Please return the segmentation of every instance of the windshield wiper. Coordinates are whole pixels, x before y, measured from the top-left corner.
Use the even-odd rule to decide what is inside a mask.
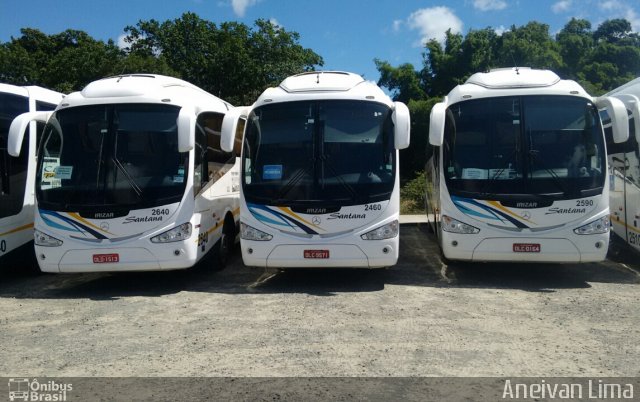
[[[537,157],[540,152],[541,151],[532,149],[529,151],[531,166],[532,166],[534,161],[536,161],[538,165],[544,169],[550,176],[559,189],[562,190],[563,194],[567,194],[568,192],[567,188],[563,184],[560,178],[553,169],[550,169],[543,163]],[[533,169],[530,169],[531,178],[533,181],[533,172],[532,174]]]
[[[358,200],[358,195],[354,188],[343,179],[338,173],[329,161],[329,156],[323,155],[321,160],[326,163],[322,164],[327,167],[338,181],[350,194],[353,200]]]
[[[121,163],[120,161],[115,158],[111,158],[115,166],[122,172],[134,191],[139,198],[142,198],[142,194],[143,192],[141,188],[136,184],[134,180],[126,169]]]
[[[502,174],[507,168],[512,169],[512,165],[510,162],[508,166],[504,166],[497,170],[491,177],[487,177],[487,181],[485,182],[481,193],[482,193],[484,197],[488,197],[496,195],[495,191],[490,192],[488,191],[490,187]],[[518,158],[520,149],[519,142],[513,150],[506,159],[507,161],[511,160],[513,156],[516,156],[515,164],[517,169],[518,162]],[[491,172],[489,168],[488,173]]]
[[[309,170],[308,166],[303,169],[299,169],[285,184],[278,193],[274,200],[278,201],[283,200],[285,195],[300,181]]]

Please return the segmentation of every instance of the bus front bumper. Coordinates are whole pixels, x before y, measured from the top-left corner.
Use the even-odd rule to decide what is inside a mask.
[[[606,257],[609,240],[609,233],[597,235],[587,235],[570,239],[564,238],[530,237],[522,238],[505,238],[497,237],[478,240],[474,236],[464,235],[453,235],[445,232],[443,237],[444,251],[445,257],[452,260],[459,260],[485,262],[524,262],[575,263],[594,262],[603,261]]]
[[[61,273],[149,271],[184,269],[194,265],[196,260],[195,250],[190,250],[194,247],[185,247],[184,243],[174,243],[148,247],[65,249],[54,247],[35,246],[35,250],[38,263],[42,272]]]
[[[396,265],[398,258],[398,237],[384,241],[369,241],[358,244],[292,244],[269,246],[263,242],[241,240],[242,257],[245,265],[250,266],[272,268],[381,268]]]

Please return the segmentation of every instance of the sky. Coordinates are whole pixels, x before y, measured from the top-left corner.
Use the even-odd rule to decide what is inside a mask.
[[[465,34],[470,30],[490,27],[501,33],[513,25],[520,26],[535,20],[549,25],[551,34],[557,33],[573,17],[590,20],[594,31],[602,21],[614,18],[625,18],[630,21],[635,32],[640,32],[640,0],[342,0],[56,0],[0,0],[0,41],[7,42],[13,37],[19,37],[21,28],[35,28],[47,34],[55,34],[68,29],[83,30],[99,41],[111,39],[121,44],[125,26],[136,24],[140,20],[175,20],[187,11],[218,24],[225,21],[236,21],[252,26],[256,19],[267,19],[289,31],[300,33],[300,44],[322,56],[325,62],[322,69],[348,71],[363,75],[367,79],[375,81],[380,77],[373,61],[376,57],[395,66],[410,62],[417,70],[422,68],[424,44],[430,37],[441,41],[447,29]]]

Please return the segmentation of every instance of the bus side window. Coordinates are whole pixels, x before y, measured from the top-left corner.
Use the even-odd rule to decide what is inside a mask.
[[[41,101],[36,101],[36,111],[51,111],[55,110],[56,106],[57,105]],[[42,134],[44,130],[45,124],[38,122],[36,132],[36,156],[40,145]]]
[[[233,149],[234,156],[239,157],[241,154],[242,145],[246,120],[242,118],[240,118],[237,125],[234,142],[234,151]]]
[[[218,113],[203,113],[198,116],[196,127],[195,168],[194,169],[194,192],[196,194],[210,182],[215,182],[227,172],[235,162],[235,154],[224,152],[220,146],[222,121],[225,115]]]

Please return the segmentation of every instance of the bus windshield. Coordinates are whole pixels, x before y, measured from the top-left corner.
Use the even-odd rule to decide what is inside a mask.
[[[396,167],[396,153],[393,143],[393,126],[391,109],[383,104],[360,101],[329,100],[325,101],[302,101],[266,105],[255,109],[248,117],[244,146],[242,169],[244,196],[247,202],[284,206],[309,205],[320,202],[330,206],[347,206],[389,200],[394,186]]]
[[[178,153],[177,119],[180,107],[168,105],[142,104],[106,104],[70,108],[57,111],[49,120],[41,141],[36,180],[36,192],[40,208],[53,210],[78,211],[99,207],[103,210],[109,207],[135,209],[146,208],[180,201],[185,190],[187,173],[187,153]]]
[[[450,194],[481,199],[498,199],[516,195],[534,194],[556,199],[569,199],[600,194],[604,185],[606,170],[606,159],[602,127],[596,107],[588,99],[566,96],[522,96],[472,100],[458,103],[448,107],[443,152],[443,170]]]

